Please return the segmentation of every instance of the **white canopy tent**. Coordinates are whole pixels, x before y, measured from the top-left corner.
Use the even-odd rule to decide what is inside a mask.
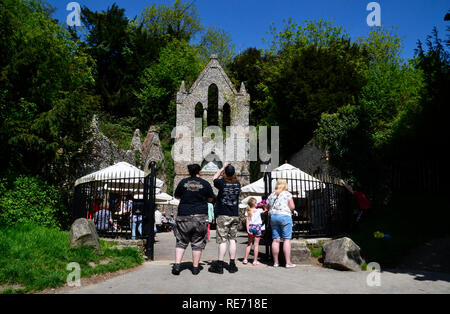
[[[134,195],[134,199],[143,199],[143,194],[144,190],[143,188],[145,173],[137,167],[125,162],[119,162],[119,163],[88,175],[87,175],[75,181],[75,186],[89,182],[100,181],[105,181],[104,185],[97,188],[110,192],[121,193],[131,191],[134,193],[140,193]],[[173,197],[165,193],[160,192],[165,182],[159,179],[156,179],[156,202],[166,202],[173,201]]]
[[[304,198],[306,195],[306,191],[314,190],[323,187],[323,183],[319,180],[295,167],[287,163],[275,169],[271,172],[272,178],[272,191],[275,190],[276,183],[277,179],[282,178],[287,180],[288,184],[288,191],[292,193],[295,197],[300,198]],[[265,191],[264,177],[255,182],[241,188],[241,193],[248,193],[252,195],[264,195]]]
[[[138,168],[126,162],[119,162],[112,166],[103,169],[80,178],[75,182],[75,186],[85,183],[96,181],[109,180],[113,180],[118,183],[143,184],[143,180],[145,176],[145,172]],[[156,187],[161,188],[165,183],[159,179],[156,179]]]

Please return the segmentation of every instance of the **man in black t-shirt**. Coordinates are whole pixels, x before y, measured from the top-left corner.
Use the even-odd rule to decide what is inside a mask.
[[[214,198],[214,194],[211,185],[205,180],[200,178],[200,166],[196,164],[188,166],[190,177],[181,180],[176,189],[174,194],[175,198],[180,199],[180,203],[178,207],[178,212],[175,225],[174,232],[176,239],[176,251],[175,264],[172,269],[173,275],[179,275],[180,271],[180,265],[186,248],[191,243],[193,259],[193,268],[192,273],[196,276],[199,272],[199,262],[207,241],[207,233],[209,220],[208,217],[208,202],[212,202]]]
[[[214,185],[219,191],[215,207],[215,214],[217,227],[216,234],[216,241],[219,245],[218,258],[218,262],[213,264],[208,271],[221,274],[223,273],[224,257],[227,250],[227,242],[229,242],[229,251],[230,259],[229,272],[234,273],[238,271],[235,262],[237,244],[236,243],[238,224],[239,226],[239,198],[241,187],[236,175],[234,167],[228,163],[225,163],[224,167],[215,174],[214,179]],[[223,178],[219,179],[223,174],[224,172]]]

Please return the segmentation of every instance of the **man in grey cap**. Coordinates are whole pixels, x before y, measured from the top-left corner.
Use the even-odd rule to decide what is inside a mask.
[[[236,243],[238,224],[239,226],[239,198],[241,187],[240,183],[237,179],[234,167],[230,163],[225,163],[224,167],[217,172],[214,177],[214,186],[219,190],[215,207],[215,213],[217,227],[216,234],[216,241],[219,245],[218,252],[218,261],[211,266],[208,270],[214,273],[223,274],[224,262],[224,257],[227,250],[227,241],[229,244],[229,248],[230,262],[228,270],[230,273],[234,273],[238,271],[235,263],[237,243]]]

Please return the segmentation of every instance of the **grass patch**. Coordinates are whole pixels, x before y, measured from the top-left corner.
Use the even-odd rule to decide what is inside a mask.
[[[102,256],[98,256],[94,250],[83,248],[69,249],[69,232],[34,226],[17,226],[0,230],[0,285],[19,285],[25,288],[16,291],[11,289],[2,290],[2,293],[25,293],[36,292],[48,288],[56,288],[65,284],[70,271],[66,269],[68,263],[75,262],[81,266],[81,277],[89,277],[95,274],[102,274],[135,267],[143,263],[143,259],[138,250],[131,248],[126,248],[122,250],[111,249],[114,243],[101,241]],[[100,261],[110,259],[108,264],[100,265]],[[90,261],[98,265],[95,267],[89,266]]]
[[[367,263],[376,262],[380,264],[382,268],[395,268],[407,256],[411,249],[420,245],[429,240],[436,238],[443,237],[449,234],[448,223],[450,219],[450,213],[446,208],[443,196],[435,195],[424,195],[418,195],[398,196],[393,199],[388,207],[378,211],[361,223],[359,230],[350,234],[349,237],[361,247],[361,254]],[[384,238],[378,239],[373,236],[376,231],[391,235],[390,239]]]
[[[315,258],[319,259],[323,257],[323,248],[320,246],[316,246],[314,245],[309,248],[311,252],[311,256]]]

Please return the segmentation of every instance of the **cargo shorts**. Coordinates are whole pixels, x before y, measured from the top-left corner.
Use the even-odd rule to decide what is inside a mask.
[[[216,242],[219,244],[224,243],[231,240],[236,240],[237,236],[237,231],[240,221],[239,217],[229,216],[219,216],[216,220],[217,229],[216,232]]]
[[[191,242],[192,251],[200,251],[204,250],[207,242],[208,226],[209,221],[208,219],[208,215],[192,215],[190,216],[177,216],[175,225],[174,232],[176,239],[176,248],[186,249]]]

